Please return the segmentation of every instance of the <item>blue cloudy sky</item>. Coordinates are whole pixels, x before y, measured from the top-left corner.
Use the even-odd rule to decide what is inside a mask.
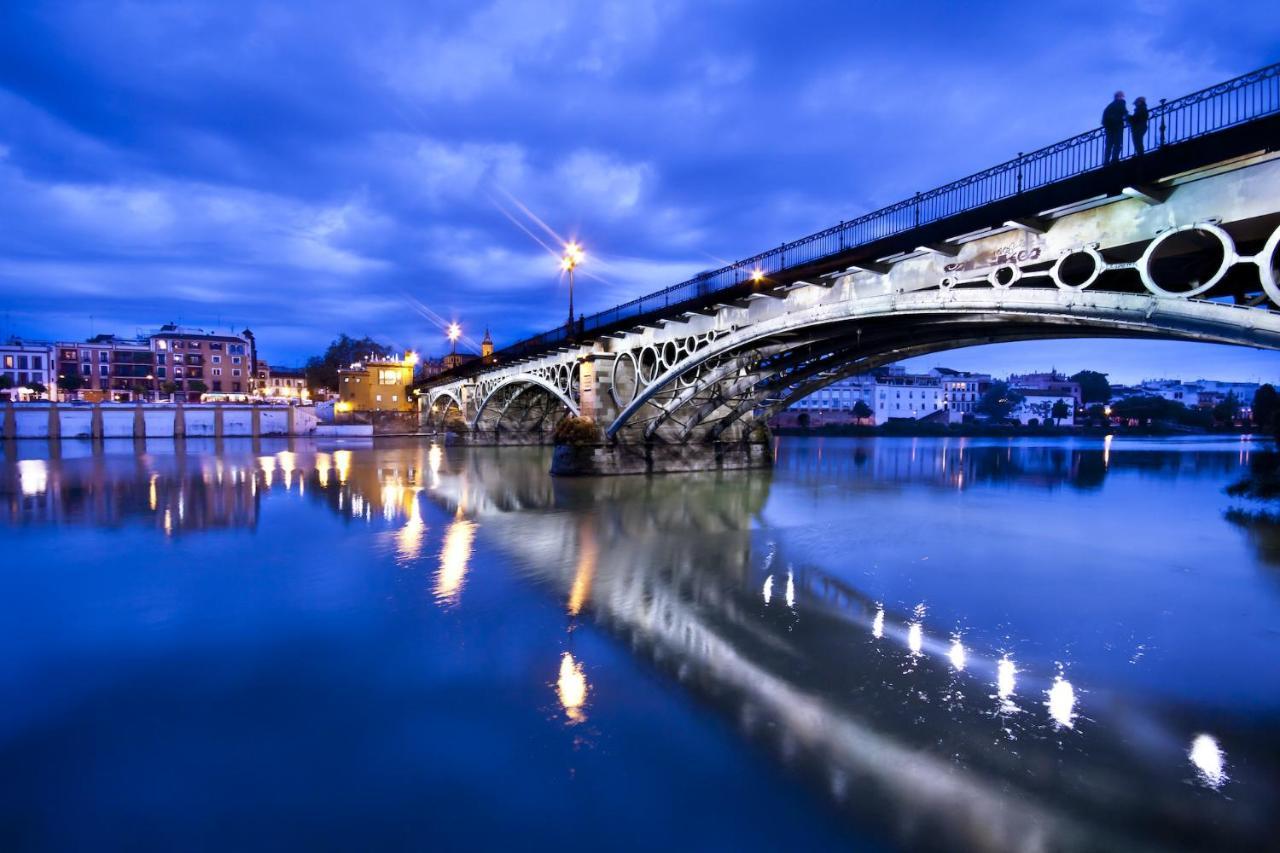
[[[567,296],[534,215],[558,235],[579,237],[589,252],[576,303],[590,313],[1090,127],[1115,87],[1153,99],[1180,94],[1280,59],[1280,20],[1272,2],[1006,3],[815,2],[791,3],[528,0],[342,3],[130,2],[0,3],[0,334],[70,338],[106,331],[128,334],[172,320],[208,328],[252,326],[269,361],[297,362],[343,331],[433,352],[445,349],[437,319],[458,320],[476,341],[487,324],[500,344],[560,322]],[[1179,344],[1060,342],[967,350],[930,360],[994,370],[1099,367],[1121,380],[1185,373],[1280,379],[1280,357],[1248,350]]]

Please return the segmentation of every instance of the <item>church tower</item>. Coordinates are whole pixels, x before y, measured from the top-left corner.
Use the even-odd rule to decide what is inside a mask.
[[[492,355],[494,351],[494,344],[488,328],[486,326],[486,333],[481,344],[481,355],[483,359],[489,359]]]

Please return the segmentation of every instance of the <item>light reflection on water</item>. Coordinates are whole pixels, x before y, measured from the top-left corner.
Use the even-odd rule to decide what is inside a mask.
[[[535,600],[545,589],[574,627],[591,624],[731,720],[754,720],[746,737],[761,742],[862,825],[907,846],[955,845],[981,849],[1125,847],[1133,838],[1247,845],[1269,826],[1277,796],[1274,757],[1251,748],[1257,721],[1186,683],[1169,695],[1153,691],[1147,667],[1175,671],[1181,654],[1172,635],[1152,644],[1147,631],[1117,624],[1148,606],[1169,613],[1189,633],[1204,616],[1184,609],[1180,580],[1147,574],[1139,585],[1082,591],[1068,573],[1125,543],[1109,536],[1108,521],[1127,512],[1135,526],[1134,497],[1197,486],[1199,501],[1213,501],[1245,458],[1242,451],[1132,447],[1110,439],[1095,445],[1061,443],[1038,446],[910,439],[906,442],[782,442],[777,472],[560,482],[546,478],[544,452],[518,449],[454,451],[414,444],[322,449],[302,441],[272,452],[187,459],[155,452],[141,468],[120,460],[21,459],[0,480],[3,518],[16,525],[142,525],[179,538],[213,528],[256,529],[266,501],[299,500],[389,539],[396,563],[404,569],[431,563],[429,593],[438,606],[465,619],[478,545],[503,555],[497,570],[531,580]],[[596,724],[607,691],[586,681],[591,648],[560,651],[554,690],[564,722]],[[1087,510],[1092,537],[1021,551],[1014,537],[1043,493],[1060,496],[1034,532],[1051,536],[1063,517]],[[1275,590],[1256,564],[1242,580],[1267,613],[1280,613]],[[1216,582],[1187,590],[1211,614],[1236,605],[1229,589]],[[1219,548],[1245,548],[1243,535],[1220,520],[1220,508],[1206,514]],[[1071,617],[1048,625],[1019,618],[1065,596]],[[1252,707],[1274,722],[1280,701],[1263,672]],[[939,521],[966,510],[955,502],[971,495],[978,508],[954,529]],[[1006,543],[992,540],[990,519],[1003,513],[1011,528]],[[1112,622],[1094,629],[1087,607],[1105,606]],[[1123,630],[1145,641],[1108,656]],[[926,537],[927,553],[909,550]]]

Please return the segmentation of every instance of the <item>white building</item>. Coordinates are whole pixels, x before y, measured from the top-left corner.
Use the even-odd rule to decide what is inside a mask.
[[[838,380],[795,403],[790,408],[795,411],[808,412],[852,412],[855,405],[860,401],[873,409],[873,391],[876,379],[869,375],[857,375]]]
[[[876,425],[883,424],[892,419],[921,419],[933,416],[945,416],[945,399],[941,380],[935,376],[904,374],[878,376],[874,388],[874,404],[873,409]]]
[[[1061,402],[1065,408],[1066,414],[1057,422],[1062,425],[1074,425],[1074,413],[1076,409],[1075,396],[1061,391],[1030,389],[1021,389],[1017,392],[1025,398],[1011,410],[1009,417],[1015,419],[1024,426],[1034,420],[1039,424],[1054,424],[1053,410],[1055,405]]]
[[[8,343],[0,344],[0,376],[6,379],[11,399],[27,399],[38,395],[31,385],[44,386],[47,395],[51,398],[56,394],[56,374],[53,345],[41,342],[26,342],[13,337]]]
[[[948,412],[949,423],[961,423],[966,416],[972,416],[984,393],[991,387],[992,379],[990,375],[959,371],[943,367],[936,367],[928,374],[938,378],[942,386],[944,405]]]

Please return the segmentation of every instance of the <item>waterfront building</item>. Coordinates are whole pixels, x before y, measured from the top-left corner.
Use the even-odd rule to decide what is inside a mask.
[[[241,335],[212,333],[200,329],[167,324],[148,337],[155,356],[155,385],[157,390],[167,395],[171,393],[188,401],[199,401],[203,393],[210,393],[232,397],[243,396],[247,398],[252,389],[255,347],[251,333],[247,330]]]
[[[384,356],[372,356],[339,371],[339,402],[346,411],[389,411],[406,412],[415,410],[409,396],[409,386],[414,382],[414,370],[418,360],[414,353],[407,353],[402,357]]]
[[[267,399],[294,402],[308,402],[311,398],[310,392],[307,386],[305,371],[301,368],[289,368],[269,365],[266,361],[258,359],[253,392],[255,396]]]
[[[908,419],[946,422],[950,419],[946,409],[942,382],[937,376],[906,374],[877,375],[874,387],[874,410],[875,424],[880,425],[896,419]]]
[[[46,389],[45,393],[52,398],[56,391],[56,377],[54,365],[54,348],[48,343],[11,338],[6,344],[0,344],[0,377],[7,381],[3,383],[8,397],[15,400],[23,400],[41,396],[37,389],[42,386]]]
[[[1081,385],[1053,369],[1047,373],[1014,374],[1009,376],[1007,382],[1011,391],[1027,396],[1057,395],[1069,398],[1073,412],[1083,405]]]
[[[1053,416],[1053,409],[1060,401],[1066,408],[1066,415],[1058,420],[1058,424],[1071,426],[1075,425],[1075,415],[1077,411],[1077,398],[1067,390],[1047,390],[1030,388],[1017,390],[1023,398],[1010,412],[1009,417],[1024,425],[1033,423],[1040,424],[1052,424],[1056,421]]]
[[[99,334],[81,342],[60,342],[56,344],[57,377],[67,379],[73,376],[79,376],[79,386],[74,390],[63,392],[62,397],[93,402],[125,402],[154,399],[157,388],[156,358],[148,338],[123,338],[110,334]]]
[[[851,414],[857,402],[861,401],[869,407],[873,407],[873,391],[876,379],[872,374],[861,374],[840,379],[800,400],[790,407],[791,411],[830,415],[840,413]]]
[[[948,411],[948,423],[960,423],[974,415],[976,407],[982,397],[991,386],[993,380],[990,375],[956,370],[943,367],[935,367],[928,374],[937,377],[942,385],[944,408]]]

